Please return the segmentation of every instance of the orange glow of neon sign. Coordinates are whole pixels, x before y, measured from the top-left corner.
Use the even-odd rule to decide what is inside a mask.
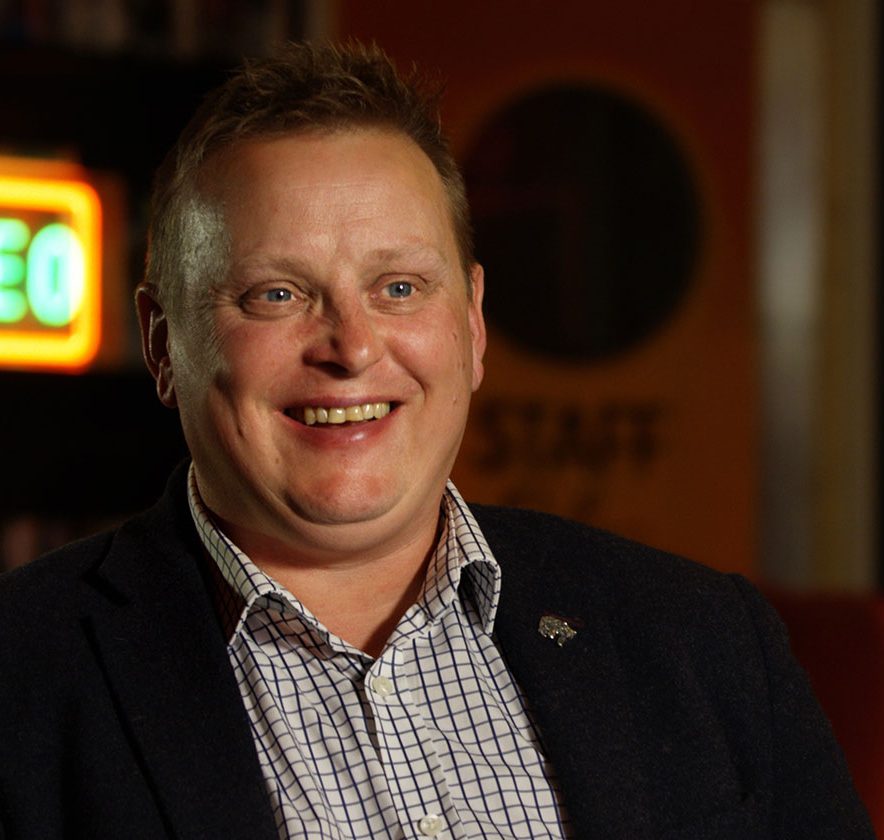
[[[101,340],[101,205],[95,190],[87,183],[78,179],[0,174],[0,367],[78,369],[85,367],[96,356]]]

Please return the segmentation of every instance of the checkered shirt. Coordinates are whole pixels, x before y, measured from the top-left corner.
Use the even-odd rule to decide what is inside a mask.
[[[492,638],[502,573],[473,517],[451,482],[443,498],[443,529],[420,599],[404,615],[378,658],[373,658],[328,631],[297,598],[260,570],[216,526],[200,498],[192,467],[188,491],[191,513],[205,548],[228,585],[226,623],[234,628],[227,649],[248,716],[280,837],[325,840],[377,840],[381,838],[562,838],[571,836],[553,771],[545,757],[525,700]]]

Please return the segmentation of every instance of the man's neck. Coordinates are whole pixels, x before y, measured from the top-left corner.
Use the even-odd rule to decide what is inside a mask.
[[[424,586],[429,557],[416,567],[393,568],[388,564],[357,569],[332,568],[320,570],[263,569],[295,595],[327,629],[350,644],[374,657],[379,656],[395,628],[405,613],[419,598]]]
[[[355,647],[374,657],[379,655],[402,616],[419,598],[423,590],[429,564],[436,550],[440,530],[437,522],[417,533],[413,540],[386,552],[367,551],[336,556],[326,553],[320,556],[292,552],[276,542],[237,532],[236,528],[224,530],[261,570],[288,590],[331,632]]]

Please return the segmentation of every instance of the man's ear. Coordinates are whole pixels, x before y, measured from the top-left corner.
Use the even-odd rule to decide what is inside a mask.
[[[174,388],[173,373],[169,347],[169,328],[167,316],[155,290],[150,284],[142,283],[136,288],[135,301],[141,335],[142,353],[147,366],[155,380],[158,397],[165,407],[174,408],[177,404]]]
[[[481,265],[474,263],[471,269],[471,297],[468,314],[472,343],[472,388],[475,392],[481,383],[484,375],[484,369],[483,360],[487,342],[486,328],[482,308],[484,293],[484,271]]]

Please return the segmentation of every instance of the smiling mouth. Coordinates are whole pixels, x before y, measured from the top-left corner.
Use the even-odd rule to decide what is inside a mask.
[[[319,425],[342,425],[348,423],[358,423],[381,419],[389,414],[392,409],[390,402],[378,402],[347,406],[322,407],[318,406],[308,406],[301,409],[292,409],[285,412],[288,416],[308,426]]]

